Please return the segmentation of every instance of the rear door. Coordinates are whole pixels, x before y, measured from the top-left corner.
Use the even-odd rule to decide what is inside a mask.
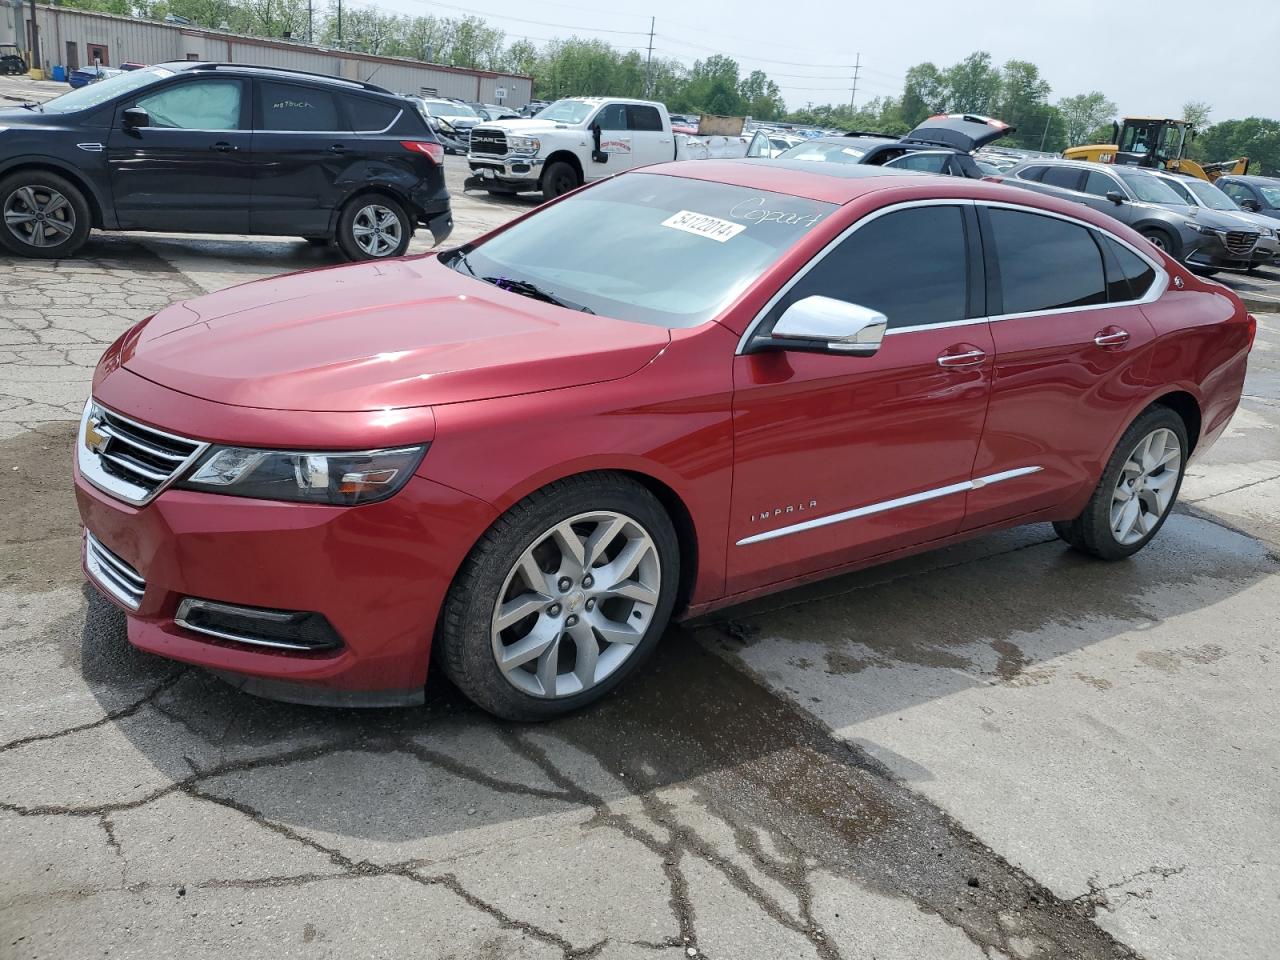
[[[251,232],[274,235],[323,236],[330,231],[333,211],[345,193],[344,174],[359,154],[360,144],[341,108],[338,93],[325,87],[255,78],[253,85],[254,130],[252,137],[252,157],[255,173],[254,202],[250,219]]]
[[[251,162],[247,82],[235,77],[202,75],[182,78],[118,104],[106,147],[108,169],[119,226],[123,229],[169,231],[246,232],[254,182]],[[125,129],[122,112],[131,106],[146,110],[151,121],[147,127]]]
[[[628,104],[626,108],[629,129],[632,140],[632,166],[642,166],[674,160],[675,154],[673,136],[669,128],[665,129],[660,111],[654,106],[639,104]]]
[[[1094,483],[1126,416],[1141,396],[1144,349],[1155,334],[1138,304],[1158,280],[1153,260],[1081,222],[1020,208],[979,206],[987,264],[991,330],[995,351],[992,391],[985,426],[974,467],[977,476],[1033,469],[1030,473],[997,485],[983,486],[969,493],[964,528],[971,529],[1056,506]]]

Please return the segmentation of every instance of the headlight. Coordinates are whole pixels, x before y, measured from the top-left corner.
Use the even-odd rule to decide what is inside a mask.
[[[1226,232],[1201,223],[1195,222],[1191,222],[1189,225],[1193,230],[1201,234],[1209,236],[1220,236]]]
[[[537,153],[540,149],[541,144],[539,138],[518,136],[508,136],[507,141],[510,152],[529,153]]]
[[[278,451],[222,446],[212,446],[176,486],[188,489],[253,498],[350,506],[383,500],[393,495],[405,484],[421,460],[429,444],[419,446],[359,452],[316,452]]]

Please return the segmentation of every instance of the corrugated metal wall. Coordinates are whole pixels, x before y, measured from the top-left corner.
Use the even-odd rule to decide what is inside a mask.
[[[281,67],[372,82],[400,94],[433,93],[440,96],[494,103],[496,88],[506,88],[505,104],[519,108],[531,99],[531,82],[528,78],[444,68],[397,58],[381,58],[281,41],[266,41],[175,25],[75,10],[37,6],[43,64],[47,66],[72,62],[68,44],[73,44],[77,66],[90,64],[90,46],[104,47],[110,66],[126,62],[155,63],[183,59],[212,60]],[[14,9],[6,5],[0,20],[0,43],[13,42],[24,48],[28,8],[24,8],[24,18],[15,23]]]

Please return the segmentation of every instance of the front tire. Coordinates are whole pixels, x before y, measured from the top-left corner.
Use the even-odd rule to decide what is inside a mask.
[[[0,242],[9,252],[26,257],[52,259],[70,257],[86,242],[91,228],[91,212],[87,201],[82,192],[68,180],[56,174],[39,170],[19,171],[0,182],[0,209],[4,221],[0,228]]]
[[[1180,262],[1180,243],[1168,232],[1159,228],[1145,228],[1139,232],[1159,249]]]
[[[1130,556],[1142,549],[1155,537],[1169,515],[1176,500],[1185,471],[1189,448],[1185,424],[1179,415],[1165,406],[1153,406],[1139,416],[1120,439],[1085,510],[1072,521],[1054,523],[1055,532],[1075,549],[1101,559],[1116,560]]]
[[[594,473],[559,481],[521,500],[492,525],[466,559],[444,603],[436,640],[436,654],[447,675],[474,703],[502,718],[525,721],[541,720],[567,713],[599,699],[630,676],[652,652],[669,621],[679,581],[680,552],[672,522],[659,501],[642,485],[616,474]]]
[[[581,185],[577,172],[571,164],[565,161],[557,161],[547,166],[542,179],[544,200],[550,201],[576,188]]]
[[[396,201],[384,195],[366,195],[352,200],[344,207],[339,219],[336,239],[341,252],[351,261],[367,261],[402,256],[408,248],[413,226],[404,208]]]

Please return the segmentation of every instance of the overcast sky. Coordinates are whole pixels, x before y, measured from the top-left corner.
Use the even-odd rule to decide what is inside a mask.
[[[526,36],[535,41],[575,35],[603,39],[620,48],[647,48],[650,15],[656,17],[655,55],[689,63],[717,52],[735,57],[744,70],[763,69],[780,85],[790,108],[812,102],[848,102],[854,56],[861,51],[863,64],[857,99],[900,94],[903,75],[912,64],[928,60],[945,67],[975,50],[988,50],[998,65],[1012,58],[1034,61],[1053,88],[1051,99],[1099,89],[1115,102],[1122,114],[1179,116],[1183,102],[1194,99],[1211,103],[1213,121],[1253,115],[1280,118],[1280,1],[1268,0],[1219,8],[1190,0],[1141,3],[1130,0],[1026,0],[967,4],[948,0],[738,0],[730,5],[698,0],[626,0],[594,4],[589,0],[477,0],[478,7],[459,0],[443,4],[422,0],[378,0],[379,9],[453,17],[472,12],[507,32],[508,42]],[[368,0],[348,0],[357,6],[369,5]]]

